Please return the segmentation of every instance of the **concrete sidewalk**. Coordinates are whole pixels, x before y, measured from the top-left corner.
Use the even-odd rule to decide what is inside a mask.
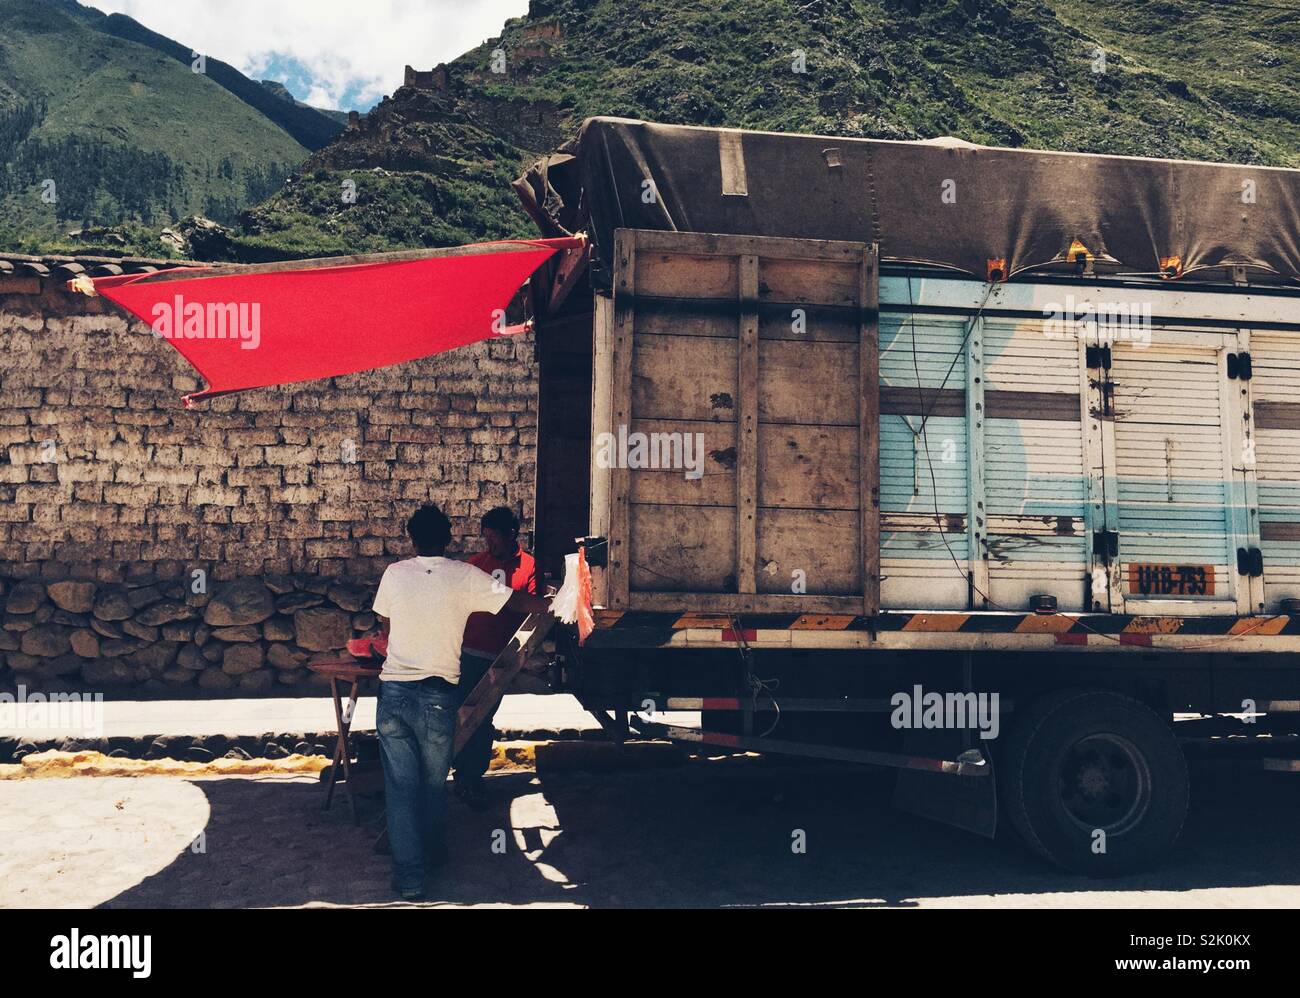
[[[304,732],[327,732],[336,729],[331,698],[318,697],[164,701],[106,701],[101,704],[53,705],[38,703],[0,703],[0,735],[44,742],[70,737],[136,738],[163,735],[243,737],[275,731]],[[504,697],[494,723],[501,732],[532,733],[532,737],[574,737],[600,729],[597,721],[581,707],[576,698],[567,694],[511,694]],[[374,731],[376,697],[359,698],[353,728],[358,731]],[[698,725],[699,713],[657,714],[658,723]]]

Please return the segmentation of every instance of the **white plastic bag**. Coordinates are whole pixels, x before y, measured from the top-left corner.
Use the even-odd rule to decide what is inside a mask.
[[[578,565],[579,554],[573,553],[565,556],[565,570],[563,583],[551,602],[551,613],[563,623],[572,624],[576,622],[581,598]]]

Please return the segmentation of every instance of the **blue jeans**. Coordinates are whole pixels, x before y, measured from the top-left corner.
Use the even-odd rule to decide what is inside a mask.
[[[393,886],[399,890],[423,887],[426,858],[445,849],[445,801],[446,781],[451,760],[460,695],[454,687],[428,681],[418,682],[380,681],[377,710],[377,731],[384,774],[388,833],[393,863]]]

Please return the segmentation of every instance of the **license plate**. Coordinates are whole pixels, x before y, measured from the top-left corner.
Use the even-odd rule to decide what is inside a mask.
[[[1129,564],[1128,569],[1129,595],[1156,596],[1206,596],[1215,595],[1213,565]]]

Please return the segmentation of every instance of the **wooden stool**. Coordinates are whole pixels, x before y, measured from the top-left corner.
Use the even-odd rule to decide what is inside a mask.
[[[308,668],[312,671],[329,677],[338,730],[324,805],[326,811],[330,808],[341,765],[343,770],[351,817],[354,824],[358,822],[352,778],[352,756],[350,744],[350,732],[362,679],[378,677],[381,668],[379,664],[351,658],[309,663]],[[341,683],[349,683],[348,704],[344,709],[341,693]]]

